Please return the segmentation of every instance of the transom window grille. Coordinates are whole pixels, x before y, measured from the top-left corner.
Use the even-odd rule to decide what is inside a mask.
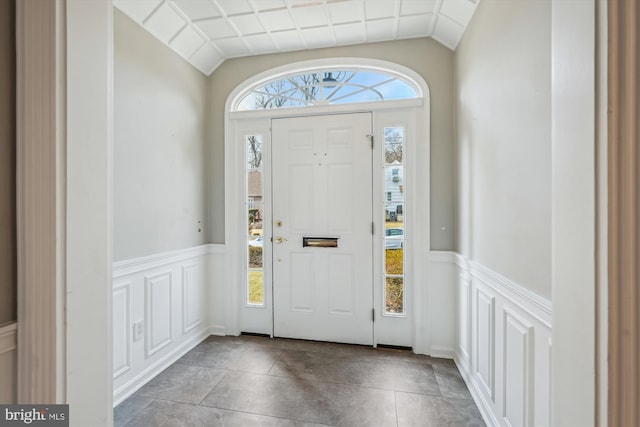
[[[338,69],[333,68],[294,74],[275,79],[251,89],[241,98],[237,110],[242,111],[251,110],[272,109],[378,101],[398,99],[408,99],[420,97],[420,92],[412,83],[398,75],[378,70],[350,68],[346,69]]]

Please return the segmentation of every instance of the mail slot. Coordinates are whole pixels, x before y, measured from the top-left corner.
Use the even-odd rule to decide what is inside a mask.
[[[338,238],[324,237],[303,237],[303,247],[311,247],[334,248],[338,248]]]

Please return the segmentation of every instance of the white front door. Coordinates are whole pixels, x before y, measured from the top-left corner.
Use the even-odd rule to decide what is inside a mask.
[[[372,151],[369,136],[372,132],[371,113],[349,114],[277,119],[272,120],[272,157],[274,336],[373,345],[373,323],[372,318],[373,296],[372,179]]]

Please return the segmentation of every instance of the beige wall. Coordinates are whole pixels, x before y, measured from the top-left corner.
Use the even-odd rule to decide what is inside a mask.
[[[118,10],[114,10],[114,64],[114,261],[195,246],[206,242],[206,182],[205,145],[206,77],[149,34]]]
[[[15,167],[16,131],[15,86],[15,0],[0,0],[0,66],[0,255],[0,320],[0,325],[7,322],[16,320],[16,232]]]
[[[453,80],[453,52],[431,39],[423,38],[408,40],[267,55],[226,60],[209,78],[209,107],[210,177],[212,199],[211,204],[211,230],[209,237],[212,242],[224,243],[224,111],[225,103],[230,92],[245,80],[268,69],[300,61],[336,57],[361,57],[390,61],[412,69],[422,76],[430,87],[431,99],[431,174],[432,183],[431,198],[431,244],[433,249],[450,250],[454,248],[454,197]]]
[[[457,247],[460,252],[546,298],[551,296],[551,8],[549,0],[525,0],[514,2],[482,0],[455,54],[457,105],[457,153],[459,190]]]

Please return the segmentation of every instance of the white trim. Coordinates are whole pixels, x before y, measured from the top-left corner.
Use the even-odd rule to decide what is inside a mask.
[[[125,317],[124,321],[125,325],[125,331],[123,339],[125,340],[125,363],[121,366],[114,366],[114,373],[113,375],[114,379],[125,373],[131,369],[131,312],[131,281],[127,281],[119,284],[114,284],[113,292],[114,310],[116,307],[116,294],[120,292],[124,292],[125,300],[126,301],[124,309],[125,313]],[[115,328],[113,328],[114,334],[115,339]]]
[[[66,267],[66,346],[67,382],[66,395],[60,398],[60,403],[65,402],[73,408],[73,425],[111,425],[113,421],[112,401],[113,397],[112,299],[113,171],[113,5],[111,0],[61,0],[66,6],[66,97],[67,101],[66,204],[66,216],[55,219],[66,224],[66,260],[61,261]]]
[[[596,367],[597,293],[596,280],[597,262],[596,233],[598,226],[596,215],[597,160],[596,127],[597,107],[607,108],[607,100],[597,98],[596,55],[596,0],[551,1],[551,238],[551,296],[554,308],[552,361],[553,371],[551,389],[552,425],[596,425]]]
[[[146,327],[145,336],[145,358],[148,358],[173,342],[173,330],[172,326],[173,314],[173,302],[172,298],[173,290],[173,275],[171,270],[158,273],[151,276],[145,276],[144,279],[145,296],[144,303],[145,323]],[[168,318],[168,330],[165,338],[161,341],[157,343],[153,343],[153,332],[155,315],[154,311],[156,307],[154,303],[157,300],[154,297],[154,288],[156,280],[167,278],[168,283],[168,287],[167,291],[168,295],[167,301],[168,309],[168,313],[163,311],[164,315]]]
[[[207,244],[190,248],[176,250],[140,257],[119,261],[113,263],[113,279],[123,276],[146,270],[148,270],[168,264],[185,260],[201,256],[207,256],[215,247],[215,245]]]
[[[411,98],[413,99],[380,101],[374,102],[366,102],[345,104],[327,105],[273,109],[239,111],[229,112],[230,119],[243,119],[262,118],[266,117],[271,118],[298,116],[305,116],[342,113],[367,112],[378,110],[402,109],[420,107],[424,105],[424,98]]]
[[[500,293],[505,297],[519,305],[523,309],[531,313],[548,327],[551,328],[552,314],[552,303],[543,297],[501,275],[479,263],[475,261],[469,261],[470,272],[473,278],[478,279],[485,283],[491,283],[494,290]]]
[[[198,313],[199,315],[198,319],[192,321],[192,323],[189,323],[189,310],[192,304],[199,304],[199,301],[192,301],[190,298],[190,286],[194,286],[189,281],[189,271],[194,270],[197,272],[197,277],[200,278],[201,274],[200,264],[196,263],[193,263],[181,266],[182,284],[182,334],[185,335],[190,331],[202,324],[202,314],[200,308]],[[199,286],[198,282],[195,286]]]

